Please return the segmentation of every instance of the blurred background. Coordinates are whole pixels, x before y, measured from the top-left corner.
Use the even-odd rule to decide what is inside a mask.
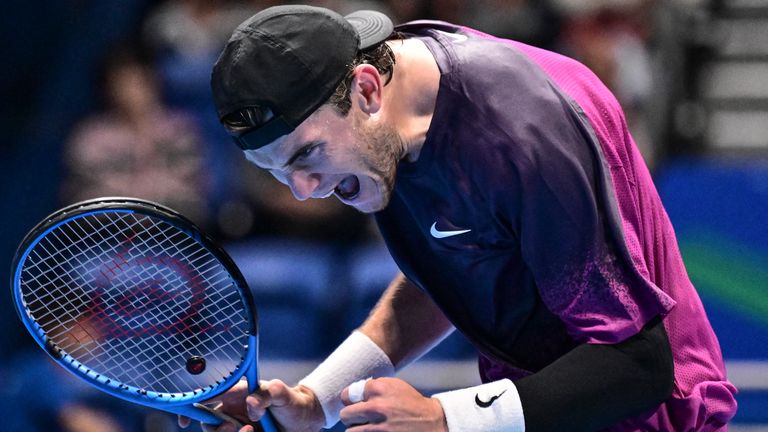
[[[6,65],[0,74],[0,131],[0,280],[9,281],[11,263],[17,244],[35,223],[61,206],[83,199],[108,195],[134,196],[161,202],[185,214],[224,244],[247,278],[260,308],[262,375],[296,382],[358,325],[396,271],[369,218],[330,200],[295,201],[287,189],[246,163],[216,120],[209,91],[210,67],[235,26],[260,9],[283,2],[219,0],[63,0],[44,2],[4,0],[0,6],[0,42]],[[768,431],[768,0],[354,0],[307,1],[345,13],[364,8],[381,10],[398,22],[426,18],[450,21],[566,54],[588,64],[618,96],[676,229],[688,270],[698,289],[720,341],[731,379],[739,389],[739,411],[731,431]],[[93,391],[52,364],[19,323],[8,291],[0,299],[0,403],[4,431],[176,431],[174,417],[136,407]],[[459,335],[453,335],[401,375],[427,393],[479,383],[472,349]]]

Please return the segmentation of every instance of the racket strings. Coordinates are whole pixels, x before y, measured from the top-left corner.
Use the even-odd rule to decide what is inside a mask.
[[[49,250],[51,239],[46,237],[31,251],[28,261],[32,263],[25,269],[25,273],[33,276],[27,279],[24,284],[24,288],[38,287],[46,296],[41,296],[35,291],[28,292],[25,296],[28,308],[35,320],[45,328],[50,320],[60,320],[60,312],[65,311],[79,311],[81,307],[89,302],[86,291],[74,289],[73,283],[78,279],[77,269],[84,262],[78,262],[79,258],[92,254],[96,249],[86,251],[78,250],[78,243],[69,239],[73,253],[72,257],[68,259],[60,259],[62,250],[53,253]],[[110,250],[102,250],[94,258],[114,252],[114,247]],[[62,244],[66,244],[59,237],[57,232],[51,232],[52,237]],[[88,241],[90,238],[83,238],[80,242]],[[38,258],[37,262],[32,261],[32,257]],[[72,266],[74,260],[77,266]],[[102,242],[95,245],[101,246]]]
[[[92,234],[88,234],[78,240],[73,239],[65,230],[52,231],[47,238],[43,239],[30,254],[38,257],[40,265],[44,265],[48,267],[47,271],[40,270],[37,264],[33,264],[28,267],[29,274],[39,274],[27,282],[27,286],[33,286],[37,281],[38,285],[55,291],[49,293],[57,299],[68,299],[73,291],[61,291],[70,289],[72,282],[82,278],[82,267],[95,262],[106,262],[119,253],[118,248],[120,244],[107,237],[100,235],[102,230],[110,230],[115,224],[108,224],[98,228],[94,227],[87,218],[71,222],[70,228],[79,227],[78,222],[83,221],[89,225]],[[38,310],[31,309],[38,314],[37,322],[45,322],[44,318],[57,315],[58,310],[52,308],[50,303],[41,302]],[[79,310],[70,302],[61,305],[64,310]],[[82,291],[82,295],[75,296],[76,299],[81,299],[88,294]],[[82,280],[87,284],[93,284],[94,280]],[[42,283],[37,279],[41,277],[48,279]],[[68,250],[72,253],[68,256],[62,255]],[[53,248],[55,252],[51,252],[49,248]],[[83,233],[90,233],[84,229]],[[54,278],[49,278],[52,273]],[[68,245],[65,249],[62,245]],[[40,254],[40,248],[44,253]],[[52,240],[58,241],[53,244]],[[81,248],[84,243],[86,247]],[[88,261],[81,261],[81,258]]]
[[[74,240],[66,230],[54,231],[50,233],[58,243],[58,245],[52,243],[50,238],[45,238],[31,251],[30,256],[33,254],[39,258],[38,263],[31,263],[26,268],[28,274],[35,275],[27,283],[33,286],[36,282],[40,285],[46,285],[36,280],[40,277],[46,277],[48,286],[62,283],[66,286],[64,281],[67,277],[72,278],[74,270],[67,270],[66,265],[71,266],[72,261],[76,261],[81,257],[87,257],[97,251],[97,260],[101,255],[116,254],[116,249],[119,244],[115,242],[109,249],[105,249],[108,239],[102,235],[101,231],[112,230],[117,223],[103,225],[99,228],[93,226],[88,219],[84,218],[85,223],[89,224],[90,230],[79,230]],[[76,221],[68,225],[72,229],[81,227]],[[37,267],[43,265],[48,267],[47,270],[42,270]],[[63,241],[58,235],[66,237]],[[88,246],[81,248],[83,244]],[[61,245],[69,245],[62,248]],[[41,248],[43,253],[39,253]],[[50,278],[51,273],[54,277]],[[52,247],[53,251],[48,249]]]
[[[87,367],[115,381],[161,393],[178,392],[180,388],[190,391],[212,386],[230,374],[241,362],[247,342],[249,324],[238,290],[226,269],[216,258],[195,240],[164,221],[147,216],[121,212],[109,212],[75,218],[57,227],[36,244],[23,267],[22,284],[23,297],[30,315],[59,348]],[[193,355],[204,356],[209,367],[200,375],[193,375],[185,370],[185,361]]]

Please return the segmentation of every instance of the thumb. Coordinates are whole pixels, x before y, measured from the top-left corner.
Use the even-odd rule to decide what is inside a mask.
[[[265,413],[268,407],[272,406],[277,407],[287,405],[291,398],[290,389],[282,380],[273,380],[269,381],[260,381],[258,390],[246,398],[246,406],[249,419],[254,422],[260,419]]]

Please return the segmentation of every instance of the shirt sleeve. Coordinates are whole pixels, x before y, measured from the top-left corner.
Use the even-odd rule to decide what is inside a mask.
[[[666,314],[675,302],[645,277],[632,261],[624,239],[622,223],[608,169],[604,164],[600,144],[585,121],[566,99],[562,98],[555,102],[549,98],[543,109],[546,120],[537,122],[530,121],[525,128],[518,128],[514,135],[515,148],[513,161],[518,189],[515,197],[508,197],[516,233],[519,239],[523,259],[532,274],[541,297],[546,306],[564,322],[570,334],[579,342],[598,343],[616,343],[634,335],[654,316]]]

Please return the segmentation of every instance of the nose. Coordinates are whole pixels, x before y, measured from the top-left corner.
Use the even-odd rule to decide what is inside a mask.
[[[314,192],[320,184],[321,180],[320,175],[308,173],[301,171],[295,171],[288,175],[288,184],[293,194],[297,200],[303,201],[312,197]]]

